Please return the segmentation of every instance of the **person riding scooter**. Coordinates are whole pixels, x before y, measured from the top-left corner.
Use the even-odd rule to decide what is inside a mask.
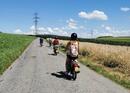
[[[71,40],[67,43],[66,50],[66,56],[67,54],[66,62],[65,67],[66,65],[66,74],[68,74],[70,72],[71,68],[71,64],[72,60],[76,62],[77,62],[79,51],[79,43],[77,38],[77,34],[76,33],[72,33],[71,36]],[[78,62],[77,64],[79,65]],[[79,70],[78,68],[77,70]]]
[[[59,51],[59,41],[58,37],[54,37],[56,38],[53,40],[53,47],[54,53],[56,56]]]
[[[52,40],[53,39],[49,38],[49,47],[53,46],[52,45]]]
[[[40,40],[40,45],[42,48],[43,44],[43,38],[41,36],[39,40]]]

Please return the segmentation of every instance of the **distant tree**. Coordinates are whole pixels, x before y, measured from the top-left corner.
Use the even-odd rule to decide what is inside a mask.
[[[101,37],[96,37],[99,38],[113,38],[113,36],[99,36]]]

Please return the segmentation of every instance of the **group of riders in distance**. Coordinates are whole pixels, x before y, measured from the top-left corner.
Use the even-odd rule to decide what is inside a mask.
[[[76,33],[72,33],[71,36],[71,38],[68,42],[65,48],[66,54],[66,61],[65,66],[66,68],[65,75],[69,77],[74,80],[76,80],[77,76],[77,72],[78,73],[81,71],[79,69],[80,67],[77,60],[78,59],[79,51],[79,43],[78,38]],[[48,41],[50,47],[53,46],[53,51],[56,56],[59,52],[59,49],[60,45],[59,38],[57,37],[55,37],[54,40],[50,39]],[[43,38],[40,38],[40,46],[44,45],[43,44]]]

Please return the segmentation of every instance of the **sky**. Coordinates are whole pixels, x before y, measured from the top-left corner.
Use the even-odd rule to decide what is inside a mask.
[[[130,0],[0,0],[0,31],[7,33],[24,34],[34,34],[34,21],[33,16],[34,18],[34,13],[37,12],[40,19],[39,18],[38,27],[38,33],[41,34],[50,34],[61,35],[70,36],[71,32],[75,32],[77,33],[79,37],[90,38],[90,37],[107,36],[130,36]]]

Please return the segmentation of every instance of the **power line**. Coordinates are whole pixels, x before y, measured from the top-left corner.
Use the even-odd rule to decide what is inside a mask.
[[[34,19],[35,29],[34,34],[37,35],[38,33],[38,27],[37,29],[38,24],[39,20],[38,22],[39,16],[38,18],[38,13],[34,13]]]

